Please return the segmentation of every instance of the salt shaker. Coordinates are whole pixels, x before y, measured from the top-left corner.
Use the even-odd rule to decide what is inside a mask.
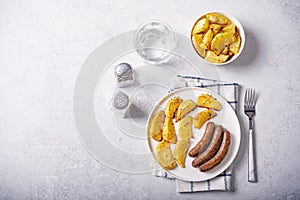
[[[128,96],[124,93],[120,91],[115,91],[115,92],[111,100],[111,107],[112,111],[119,115],[120,117],[124,118],[128,116],[129,108],[131,104],[131,103]]]
[[[123,87],[131,85],[134,83],[134,74],[131,65],[130,65],[127,63],[120,63],[115,67],[115,71],[114,71],[117,82],[117,87]]]

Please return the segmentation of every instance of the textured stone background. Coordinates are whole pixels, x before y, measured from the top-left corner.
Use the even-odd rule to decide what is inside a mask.
[[[274,2],[266,0],[240,1],[224,0],[197,1],[177,0],[132,1],[110,0],[103,1],[89,0],[0,0],[0,143],[0,199],[184,199],[300,199],[299,147],[300,143],[299,129],[300,95],[299,91],[300,79],[300,28],[299,24],[300,2],[296,0],[287,1],[281,0]],[[247,183],[247,169],[246,132],[247,120],[242,111],[238,111],[242,129],[242,144],[235,163],[234,191],[226,193],[218,192],[187,194],[176,194],[174,181],[154,177],[150,174],[134,175],[115,171],[95,161],[82,146],[73,123],[72,98],[76,78],[82,64],[92,51],[100,44],[113,36],[126,31],[135,29],[138,25],[151,18],[161,19],[169,23],[177,31],[188,35],[193,22],[203,13],[212,10],[227,11],[239,19],[246,31],[246,46],[240,58],[230,65],[217,68],[223,80],[236,81],[242,85],[242,93],[246,87],[255,87],[259,94],[257,109],[258,113],[255,118],[258,173],[258,183]]]

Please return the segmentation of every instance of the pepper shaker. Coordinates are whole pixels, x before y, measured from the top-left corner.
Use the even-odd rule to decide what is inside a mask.
[[[124,118],[128,116],[129,108],[131,104],[131,103],[128,96],[124,93],[120,91],[116,91],[113,96],[111,100],[111,107],[112,111],[119,115],[120,117]]]

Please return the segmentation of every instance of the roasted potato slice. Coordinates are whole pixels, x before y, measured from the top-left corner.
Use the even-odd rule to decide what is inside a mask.
[[[210,49],[211,45],[211,41],[212,41],[214,35],[212,30],[210,28],[204,35],[204,36],[199,46],[202,48],[208,50],[206,49]]]
[[[200,56],[204,58],[206,54],[206,50],[200,47],[200,44],[203,38],[204,34],[195,34],[197,35],[193,35],[192,38],[192,42],[195,49],[198,53]]]
[[[209,20],[207,18],[203,18],[199,20],[194,27],[192,32],[193,36],[195,34],[202,33],[207,31],[209,27]]]
[[[214,35],[215,35],[221,30],[222,26],[223,25],[217,24],[210,24],[210,28],[212,29]]]
[[[187,116],[185,117],[179,121],[178,126],[178,134],[180,138],[184,139],[188,139],[193,137],[192,127],[193,121],[193,117],[189,116]]]
[[[230,32],[235,33],[236,31],[236,26],[232,23],[222,28],[222,32]]]
[[[220,103],[217,101],[218,100],[211,95],[209,94],[202,94],[198,96],[197,102],[197,106],[206,108],[215,110],[219,111],[221,108],[221,107]]]
[[[226,61],[229,57],[229,55],[220,54],[220,55],[215,54],[213,51],[207,51],[206,55],[204,59],[207,61],[215,63],[222,63]]]
[[[193,124],[195,128],[200,129],[204,123],[217,115],[212,109],[207,109],[209,110],[205,110],[200,112],[195,116],[193,120]]]
[[[220,14],[216,13],[208,13],[210,14],[206,14],[206,17],[209,21],[211,23],[223,25],[227,25],[229,22],[229,20],[224,16]]]
[[[177,123],[180,120],[187,114],[195,108],[196,108],[197,104],[193,101],[191,99],[187,99],[187,100],[182,101],[178,108],[175,120]]]
[[[225,32],[223,33],[219,33],[216,35],[214,37],[211,41],[211,49],[218,55],[223,51],[226,46],[236,41],[236,37],[234,33],[232,32]]]
[[[238,54],[240,48],[241,40],[240,36],[238,34],[236,41],[230,44],[229,48],[232,53],[234,54]]]
[[[156,113],[151,122],[149,131],[152,138],[157,141],[161,141],[162,139],[162,134],[163,126],[165,118],[165,112],[162,110],[157,113]]]
[[[163,127],[163,131],[162,135],[164,140],[170,143],[175,144],[177,141],[177,137],[174,124],[173,119],[171,118],[166,117],[164,123]]]
[[[157,144],[156,148],[156,152],[157,152],[164,148],[170,148],[170,143],[166,141],[163,140]]]
[[[196,34],[192,36],[193,43],[200,44],[204,36],[204,34]]]
[[[166,146],[160,149],[156,152],[157,158],[157,160],[163,168],[167,170],[174,169],[177,165],[176,161],[175,161],[174,157],[170,148],[170,146]]]
[[[175,97],[171,99],[170,99],[167,104],[165,109],[165,113],[168,118],[174,118],[176,112],[179,106],[182,101],[183,100],[179,97]]]
[[[188,139],[183,139],[179,141],[178,141],[175,146],[174,149],[174,157],[178,164],[181,168],[185,168],[185,162],[187,154],[188,149],[190,145],[190,140]]]

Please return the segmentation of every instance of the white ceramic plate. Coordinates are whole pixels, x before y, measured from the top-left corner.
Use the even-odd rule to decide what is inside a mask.
[[[213,121],[216,125],[222,125],[226,129],[230,131],[231,135],[231,141],[228,152],[225,157],[219,165],[210,170],[206,172],[200,172],[199,168],[194,168],[191,164],[194,158],[192,158],[187,155],[185,163],[185,169],[178,166],[174,169],[167,171],[172,175],[179,179],[189,181],[202,181],[210,179],[218,175],[228,168],[235,158],[239,148],[240,144],[241,133],[240,128],[239,122],[234,110],[228,102],[224,98],[213,92],[206,89],[200,88],[193,87],[189,88],[185,88],[174,91],[164,96],[154,107],[152,111],[149,116],[148,123],[149,124],[150,119],[159,111],[165,108],[165,106],[169,100],[173,97],[178,96],[184,100],[187,99],[191,99],[197,102],[197,97],[201,94],[210,94],[217,99],[220,103],[222,107],[220,111],[216,111],[218,115],[209,121]],[[195,146],[195,144],[202,138],[206,125],[207,121],[201,128],[200,130],[193,128],[194,138],[191,139],[191,144],[189,148],[190,149]],[[157,160],[155,150],[158,142],[151,138],[149,134],[149,126],[147,126],[148,145],[153,157]],[[205,108],[197,108],[187,115],[194,116]],[[175,145],[171,143],[172,152]],[[177,132],[177,123],[175,123],[175,128]]]

